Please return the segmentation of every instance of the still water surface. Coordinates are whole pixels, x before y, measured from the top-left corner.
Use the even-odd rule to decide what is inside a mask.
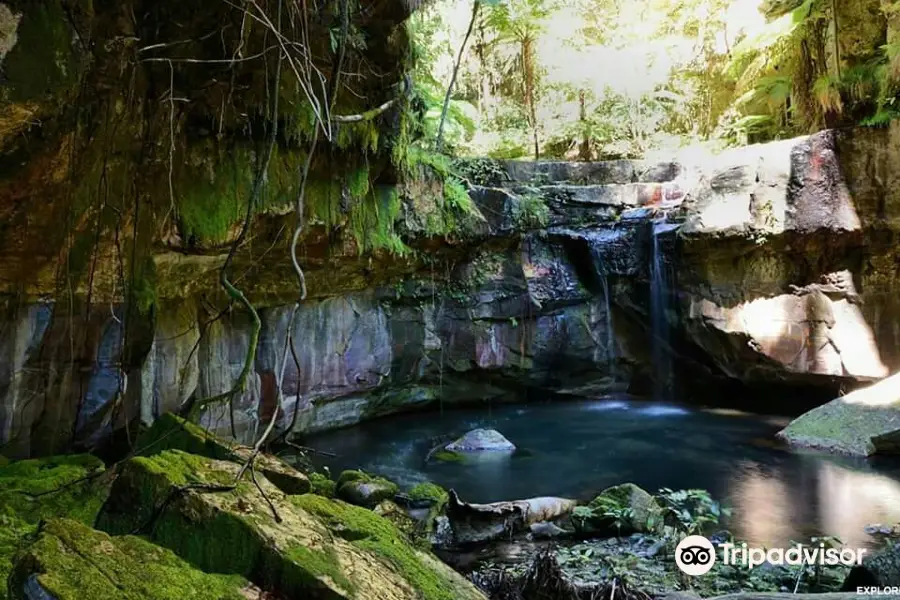
[[[820,535],[835,535],[851,546],[869,545],[872,540],[862,530],[869,523],[900,523],[900,462],[893,460],[875,462],[786,451],[773,441],[775,432],[785,425],[788,419],[724,411],[709,411],[677,405],[624,399],[609,399],[585,402],[558,402],[521,406],[505,405],[488,410],[460,410],[402,415],[312,437],[305,442],[314,448],[338,454],[337,458],[318,459],[335,473],[348,468],[359,468],[388,477],[405,488],[429,480],[456,491],[464,501],[489,502],[548,495],[590,499],[605,487],[631,481],[652,492],[664,488],[705,488],[734,511],[728,527],[736,536],[756,545],[778,546]],[[436,438],[459,435],[478,427],[496,428],[520,449],[512,456],[461,463],[424,461]]]

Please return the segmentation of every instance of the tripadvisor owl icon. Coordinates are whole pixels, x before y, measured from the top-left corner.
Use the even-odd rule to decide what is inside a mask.
[[[679,569],[685,573],[692,576],[697,576],[705,574],[712,568],[716,560],[715,550],[713,545],[707,538],[700,536],[693,535],[685,538],[676,546],[675,557],[676,563]]]

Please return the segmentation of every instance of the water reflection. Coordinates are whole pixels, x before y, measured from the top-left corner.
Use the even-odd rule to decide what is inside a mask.
[[[869,523],[900,523],[900,462],[853,460],[789,452],[773,441],[781,421],[734,411],[699,411],[664,403],[649,403],[617,398],[607,401],[495,407],[489,414],[474,410],[445,411],[443,415],[423,413],[399,416],[313,437],[305,442],[316,448],[341,455],[335,459],[324,459],[334,472],[347,468],[361,468],[388,476],[405,488],[428,479],[455,490],[468,502],[489,502],[548,495],[590,499],[606,487],[630,480],[652,492],[663,488],[704,488],[733,508],[733,517],[727,525],[736,536],[757,545],[778,546],[820,535],[836,535],[848,544],[857,546],[871,542],[862,529]],[[498,428],[520,451],[499,459],[459,463],[424,462],[425,457],[438,439],[446,440],[478,427]]]

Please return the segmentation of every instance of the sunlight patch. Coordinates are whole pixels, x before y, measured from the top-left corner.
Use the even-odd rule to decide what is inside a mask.
[[[0,66],[8,52],[17,44],[17,31],[22,15],[14,13],[6,4],[0,3]]]

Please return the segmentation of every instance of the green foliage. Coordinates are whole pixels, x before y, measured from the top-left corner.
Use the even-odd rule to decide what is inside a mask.
[[[548,225],[550,217],[550,210],[540,194],[526,194],[518,199],[518,201],[514,204],[512,217],[517,226],[523,229],[542,228]]]
[[[453,98],[475,107],[476,129],[456,144],[459,151],[500,159],[523,158],[537,153],[546,157],[584,160],[640,157],[655,150],[701,141],[743,143],[782,138],[851,123],[882,125],[899,113],[900,52],[892,3],[882,2],[877,15],[877,5],[816,0],[763,3],[766,22],[760,26],[734,15],[732,0],[639,0],[627,3],[604,0],[578,0],[563,4],[533,0],[517,0],[483,8]],[[445,42],[435,24],[448,19],[435,8],[421,43],[427,48],[416,71],[434,77],[452,57],[456,44]],[[590,70],[584,77],[567,65],[621,59],[635,62],[635,78],[612,79]],[[670,68],[656,68],[661,58]],[[560,27],[574,21],[581,27]],[[643,64],[634,57],[647,56]]]
[[[698,489],[679,490],[675,491],[668,488],[660,489],[658,497],[667,510],[667,517],[672,517],[675,527],[689,534],[701,535],[708,533],[719,525],[722,518],[730,515],[730,509],[722,508],[719,502],[714,500],[707,491]]]
[[[410,250],[395,231],[395,223],[398,217],[402,206],[397,188],[393,186],[377,186],[361,201],[357,201],[350,211],[350,227],[361,253],[379,250],[386,250],[391,253],[399,255],[407,254]]]
[[[508,179],[508,175],[502,165],[495,160],[480,157],[478,158],[464,158],[456,159],[453,163],[453,170],[458,176],[474,185],[491,186],[501,185]]]

